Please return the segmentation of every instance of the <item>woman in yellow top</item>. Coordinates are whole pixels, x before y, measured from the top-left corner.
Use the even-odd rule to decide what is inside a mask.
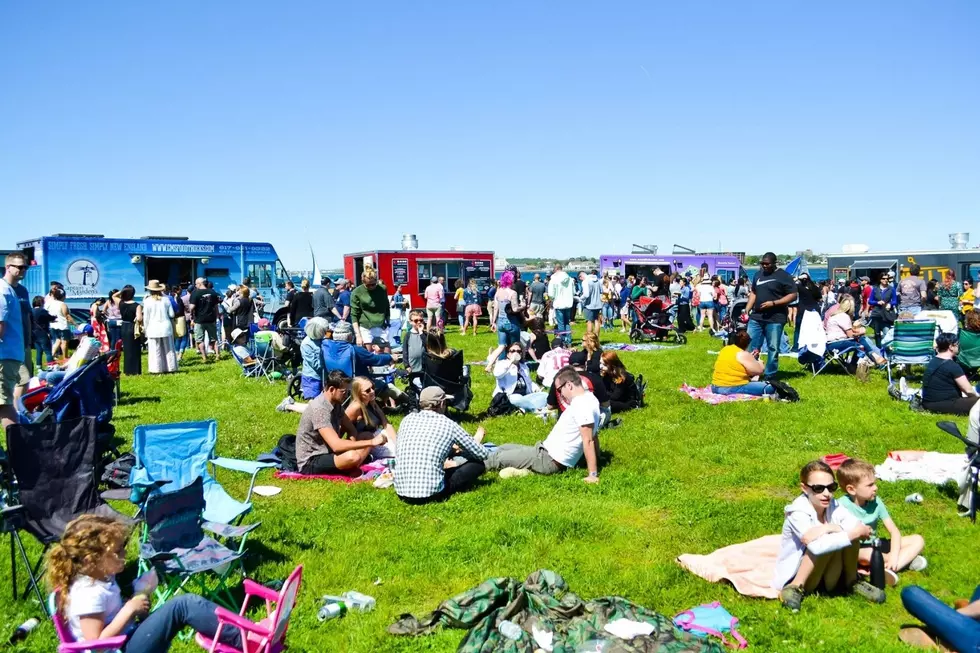
[[[464,326],[465,313],[464,300],[464,285],[462,279],[456,279],[454,286],[454,298],[456,306],[456,311],[461,334],[465,335]]]
[[[963,281],[963,292],[959,298],[961,315],[965,316],[969,312],[973,311],[975,300],[975,291],[970,278],[966,277]]]
[[[750,344],[751,339],[746,330],[738,330],[730,335],[728,345],[722,349],[715,364],[712,379],[712,392],[723,395],[734,394],[743,394],[759,396],[776,394],[775,388],[767,382],[755,380],[764,372],[764,365],[746,351]]]

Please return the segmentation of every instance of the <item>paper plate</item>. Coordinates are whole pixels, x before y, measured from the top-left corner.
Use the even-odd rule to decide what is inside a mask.
[[[253,492],[261,496],[268,497],[274,496],[280,493],[283,490],[279,487],[274,486],[258,485],[253,488]]]

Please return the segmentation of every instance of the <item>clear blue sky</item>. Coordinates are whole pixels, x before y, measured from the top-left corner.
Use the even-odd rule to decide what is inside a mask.
[[[11,2],[0,2],[0,248],[27,237],[67,230],[119,236],[174,234],[201,238],[269,240],[290,269],[308,266],[308,239],[323,267],[338,265],[343,251],[398,247],[402,231],[416,232],[423,247],[493,248],[503,256],[566,256],[627,251],[633,242],[706,248],[838,251],[844,243],[867,243],[875,249],[945,247],[948,231],[971,231],[980,240],[980,1],[827,2],[318,2]]]

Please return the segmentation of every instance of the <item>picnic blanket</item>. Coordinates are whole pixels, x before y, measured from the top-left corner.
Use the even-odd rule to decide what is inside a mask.
[[[322,480],[349,483],[373,481],[388,469],[388,465],[383,462],[372,462],[360,466],[361,475],[356,477],[339,474],[302,474],[297,472],[277,470],[274,474],[274,478],[285,480]]]
[[[721,403],[757,400],[764,399],[760,396],[744,394],[735,394],[723,395],[712,392],[710,385],[703,388],[692,387],[685,383],[680,388],[681,391],[687,394],[693,399],[703,401],[712,405],[716,405]]]
[[[685,554],[678,556],[677,561],[683,568],[708,581],[713,583],[728,580],[740,594],[746,596],[773,599],[778,598],[779,591],[771,587],[774,576],[781,543],[781,535],[775,533],[747,542],[732,545],[719,549],[707,555]]]
[[[444,601],[430,614],[420,619],[410,614],[401,615],[387,630],[394,635],[424,635],[442,626],[469,630],[458,649],[458,653],[531,653],[539,649],[563,653],[573,653],[588,642],[589,650],[601,650],[610,653],[644,653],[656,651],[662,653],[723,653],[724,646],[686,633],[675,627],[671,619],[617,596],[605,597],[586,602],[573,593],[559,574],[549,570],[540,570],[533,573],[522,583],[512,577],[491,578],[480,585]],[[652,626],[652,632],[626,640],[617,638],[603,627],[619,618]],[[504,619],[521,627],[517,639],[510,639],[500,632],[498,627]]]
[[[625,351],[629,352],[638,351],[645,351],[666,350],[678,348],[678,345],[663,345],[648,343],[633,344],[621,343],[607,343],[602,346],[605,351]]]
[[[963,485],[968,471],[968,457],[964,454],[950,454],[920,451],[894,451],[889,453],[885,461],[880,465],[875,465],[875,472],[878,479],[883,481],[918,480],[941,486],[950,480]]]

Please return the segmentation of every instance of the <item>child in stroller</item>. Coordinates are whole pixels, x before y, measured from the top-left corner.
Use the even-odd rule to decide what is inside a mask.
[[[669,312],[662,299],[642,297],[635,302],[629,300],[630,310],[634,318],[629,337],[632,342],[641,342],[646,339],[660,342],[670,339],[679,344],[685,344],[687,340],[686,336],[678,331],[672,322]]]

